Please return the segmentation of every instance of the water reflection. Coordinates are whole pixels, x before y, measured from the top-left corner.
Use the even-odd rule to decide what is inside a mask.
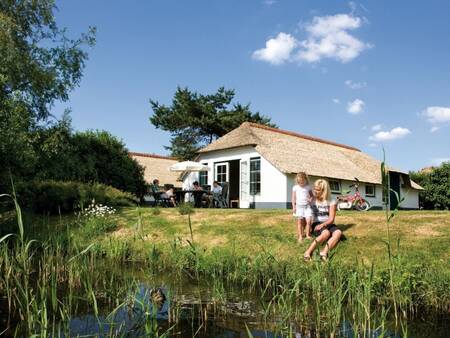
[[[278,338],[284,336],[299,338],[309,338],[318,336],[311,327],[313,324],[299,327],[297,323],[291,323],[280,335],[279,330],[281,320],[272,314],[268,320],[264,315],[264,309],[260,299],[256,294],[241,291],[223,290],[219,296],[212,289],[210,285],[199,286],[198,284],[182,283],[178,280],[172,284],[159,282],[160,287],[150,287],[146,284],[142,283],[125,293],[121,304],[116,304],[116,308],[112,312],[111,305],[100,305],[98,317],[92,310],[84,310],[66,322],[60,324],[59,330],[54,331],[53,337],[163,337],[234,338],[249,337],[248,330],[254,338]],[[413,337],[442,337],[447,336],[449,329],[449,316],[438,320],[424,322],[414,321],[408,323],[408,334]],[[336,336],[353,338],[362,337],[383,337],[400,338],[401,334],[393,332],[387,332],[380,328],[364,332],[360,328],[354,328],[351,322],[343,321]]]

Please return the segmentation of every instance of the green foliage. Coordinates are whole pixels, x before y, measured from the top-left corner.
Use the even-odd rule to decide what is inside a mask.
[[[38,166],[35,170],[35,177],[42,179],[69,180],[84,182],[97,182],[112,186],[118,189],[130,192],[140,197],[144,195],[147,188],[144,178],[144,168],[128,155],[128,151],[122,141],[105,131],[91,131],[72,133],[69,121],[63,119],[52,127],[41,130],[36,136],[35,147],[39,158]]]
[[[242,123],[248,121],[271,126],[276,126],[270,122],[270,118],[250,111],[250,104],[244,105],[237,103],[231,103],[235,95],[234,90],[228,90],[223,87],[219,88],[216,93],[205,95],[190,91],[188,88],[182,88],[178,87],[176,91],[171,106],[162,105],[152,99],[150,102],[154,113],[150,118],[151,123],[156,127],[171,133],[171,146],[166,148],[172,151],[172,156],[182,159],[192,159],[198,149],[210,143],[219,137],[238,127]]]
[[[117,228],[117,223],[110,217],[87,217],[82,219],[82,226],[85,227],[87,233],[92,236],[97,236],[107,232],[111,232]]]
[[[450,210],[450,162],[444,162],[438,167],[431,168],[430,170],[424,170],[417,172],[410,172],[411,179],[416,182],[424,188],[424,190],[420,192],[420,198],[421,206],[426,209]]]
[[[37,160],[31,146],[33,139],[33,131],[39,125],[45,125],[50,113],[49,109],[55,101],[67,101],[69,93],[79,84],[88,55],[82,46],[92,46],[95,42],[95,29],[90,28],[88,33],[77,39],[70,39],[65,36],[65,29],[58,29],[53,13],[55,6],[53,0],[40,0],[30,1],[6,0],[0,2],[0,188],[3,192],[9,184],[9,170],[13,173],[16,178],[33,174],[33,167]]]
[[[32,209],[36,212],[52,213],[55,214],[61,212],[61,213],[70,212],[84,208],[93,201],[100,204],[105,204],[109,206],[134,206],[138,200],[132,195],[119,190],[113,187],[98,183],[90,184],[71,181],[55,181],[49,180],[47,181],[35,181],[30,184],[21,184],[17,187],[18,197],[22,204],[27,207]]]
[[[152,215],[157,216],[161,214],[161,209],[158,207],[154,207],[153,209],[152,207],[151,213]]]
[[[177,208],[180,215],[186,215],[194,213],[195,210],[193,204],[189,202],[182,202],[184,203],[180,203]]]

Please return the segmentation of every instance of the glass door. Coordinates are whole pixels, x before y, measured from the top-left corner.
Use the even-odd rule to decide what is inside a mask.
[[[240,208],[244,207],[248,207],[249,180],[248,175],[248,162],[246,161],[241,161],[240,164]]]

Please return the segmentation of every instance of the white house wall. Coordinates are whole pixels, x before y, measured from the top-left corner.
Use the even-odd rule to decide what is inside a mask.
[[[215,176],[214,169],[214,163],[222,162],[226,162],[234,160],[247,161],[247,177],[250,178],[249,169],[250,171],[250,158],[261,157],[261,192],[257,195],[250,195],[248,190],[247,192],[248,199],[240,198],[240,208],[286,208],[286,176],[277,169],[254,149],[255,148],[250,146],[217,151],[201,154],[196,161],[207,164],[210,169],[208,173],[208,185],[212,185]],[[199,173],[191,173],[184,178],[183,184],[183,188],[189,188],[193,182],[199,179]]]
[[[372,207],[379,208],[383,207],[382,198],[382,185],[375,185],[375,196],[365,196],[365,183],[360,183],[359,188],[360,193],[364,199],[368,201]],[[288,201],[291,201],[292,188],[295,184],[295,175],[291,174],[292,175],[287,175],[287,191],[288,193],[286,197]],[[341,191],[345,192],[346,191],[350,191],[351,194],[354,194],[355,192],[354,188],[349,187],[355,182],[343,180],[338,180],[341,184]],[[313,186],[315,181],[321,177],[315,176],[309,176],[310,183],[311,187]],[[332,198],[336,198],[339,194],[332,193]]]
[[[400,194],[402,199],[404,197],[404,201],[400,204],[400,208],[403,209],[418,209],[419,205],[419,191],[415,189],[401,187]]]
[[[214,163],[222,162],[226,162],[234,160],[247,161],[248,165],[247,170],[247,176],[249,180],[250,158],[261,157],[261,193],[257,195],[251,196],[247,190],[248,199],[246,201],[241,195],[239,208],[287,208],[291,207],[291,198],[292,188],[295,183],[295,175],[292,174],[286,175],[281,172],[255,150],[253,146],[244,147],[222,150],[201,154],[197,161],[203,163],[207,164],[210,169],[208,173],[208,185],[212,185],[215,176],[214,169]],[[365,196],[365,183],[360,183],[359,190],[363,198],[367,200],[373,208],[378,209],[383,207],[382,198],[382,186],[378,184],[375,187],[375,196]],[[406,189],[401,187],[401,196],[406,198],[400,208],[414,209],[418,209],[418,191],[413,189]],[[188,189],[192,187],[192,183],[199,180],[199,173],[191,173],[186,175],[183,181],[183,188]],[[353,181],[339,180],[341,183],[341,191],[349,191],[353,194],[355,189],[350,187]],[[320,178],[315,176],[310,176],[310,184],[313,185],[315,180]],[[332,194],[333,198],[340,194]],[[240,186],[241,192],[241,182],[239,182]]]

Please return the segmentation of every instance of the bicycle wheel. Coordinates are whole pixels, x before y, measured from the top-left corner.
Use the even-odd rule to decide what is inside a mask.
[[[355,205],[355,209],[359,211],[367,211],[370,207],[370,206],[369,202],[363,199],[360,199]]]

